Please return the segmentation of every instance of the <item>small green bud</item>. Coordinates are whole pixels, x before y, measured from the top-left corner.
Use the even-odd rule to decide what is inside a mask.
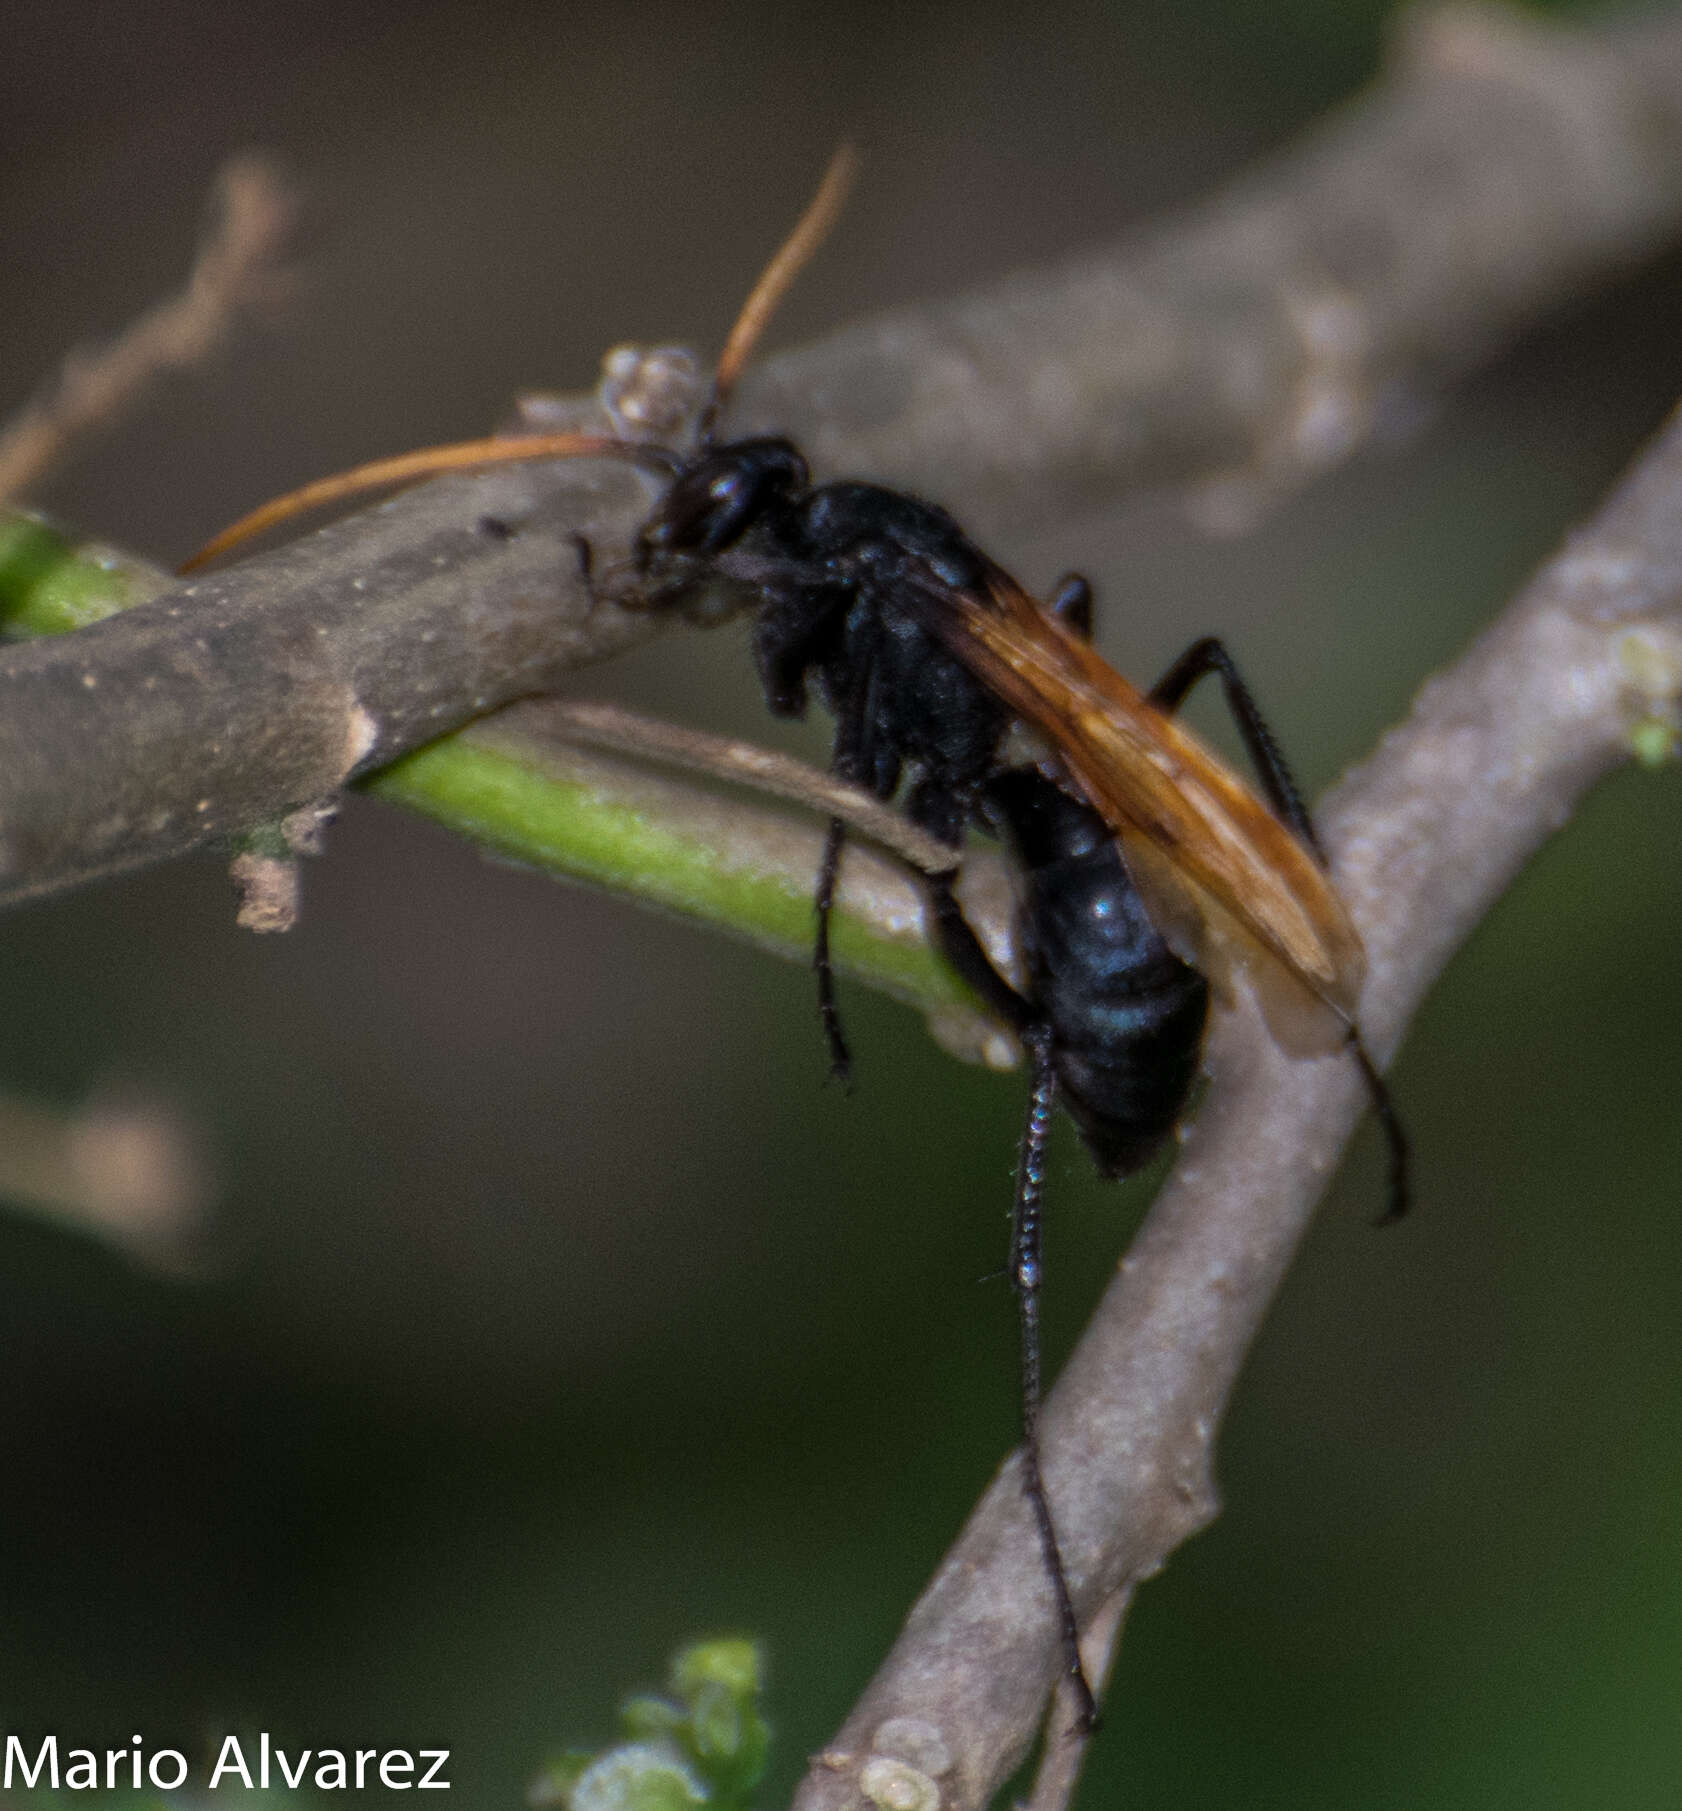
[[[708,1802],[706,1786],[665,1742],[637,1742],[610,1749],[584,1771],[573,1785],[568,1802],[569,1811],[694,1811]]]
[[[1652,768],[1660,767],[1676,757],[1679,751],[1679,734],[1675,725],[1657,717],[1644,717],[1635,722],[1630,730],[1629,741],[1632,754],[1641,765]]]
[[[671,1680],[673,1693],[686,1703],[692,1703],[703,1686],[716,1685],[742,1699],[754,1697],[761,1689],[761,1661],[757,1644],[745,1638],[720,1638],[694,1644],[679,1652],[673,1662]]]
[[[703,1763],[734,1760],[740,1751],[744,1730],[744,1705],[739,1695],[716,1683],[707,1683],[695,1693],[691,1714],[692,1742],[697,1758]]]
[[[635,1740],[658,1740],[669,1739],[681,1731],[686,1721],[684,1708],[668,1699],[654,1694],[640,1694],[625,1701],[620,1710],[621,1724],[628,1738]]]
[[[1630,628],[1615,638],[1613,651],[1621,680],[1633,695],[1631,702],[1637,705],[1629,727],[1629,745],[1633,756],[1645,766],[1656,767],[1676,757],[1682,734],[1682,650],[1674,636],[1666,636],[1649,627]]]

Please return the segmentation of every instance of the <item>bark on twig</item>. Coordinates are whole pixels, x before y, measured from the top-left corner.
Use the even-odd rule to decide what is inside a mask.
[[[1425,684],[1408,718],[1325,803],[1318,817],[1339,884],[1366,942],[1370,967],[1360,1020],[1374,1055],[1385,1058],[1447,958],[1591,785],[1626,757],[1644,725],[1677,731],[1682,664],[1682,415],[1675,417],[1590,525],[1576,534],[1460,661]],[[1158,1571],[1174,1548],[1213,1517],[1212,1443],[1237,1373],[1365,1098],[1352,1064],[1338,1056],[1295,1061],[1268,1036],[1251,1002],[1218,1021],[1209,1064],[1216,1079],[1179,1162],[1048,1402],[1042,1424],[1043,1465],[1077,1606],[1089,1616],[1118,1592]],[[912,1720],[936,1732],[952,1764],[939,1783],[944,1811],[984,1805],[1030,1744],[1061,1660],[1057,1625],[1014,1460],[1002,1470],[910,1616],[896,1647],[796,1796],[800,1811],[861,1805],[877,1731]]]
[[[621,463],[576,463],[463,476],[431,484],[274,553],[195,582],[71,635],[0,648],[0,904],[182,853],[209,838],[268,822],[339,790],[351,779],[517,696],[552,689],[567,668],[614,654],[654,631],[654,619],[590,595],[573,536],[585,532],[601,546],[621,545],[650,508],[651,493],[634,469]]]

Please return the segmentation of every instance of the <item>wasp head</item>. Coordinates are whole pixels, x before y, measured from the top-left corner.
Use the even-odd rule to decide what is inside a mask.
[[[767,437],[730,442],[702,453],[682,471],[638,535],[638,567],[644,571],[657,556],[670,553],[705,559],[730,547],[756,525],[788,504],[809,486],[808,467],[797,449],[784,438]]]

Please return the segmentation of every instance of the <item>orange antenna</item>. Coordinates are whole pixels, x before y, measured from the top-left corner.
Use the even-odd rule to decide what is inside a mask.
[[[715,370],[712,395],[701,417],[699,437],[703,446],[710,442],[716,417],[724,406],[767,323],[796,277],[824,241],[839,215],[858,170],[859,156],[851,142],[842,142],[833,155],[818,188],[796,226],[763,271],[733,325]]]
[[[551,458],[614,457],[676,469],[683,463],[678,455],[658,444],[576,432],[541,435],[503,436],[418,449],[323,478],[268,501],[217,534],[178,569],[186,575],[257,536],[314,509],[364,493],[462,469]],[[822,243],[839,215],[857,170],[858,156],[851,143],[842,143],[832,157],[816,193],[790,235],[765,268],[733,326],[714,374],[711,396],[700,418],[698,437],[702,446],[709,445],[716,419],[771,316],[797,275]]]
[[[250,539],[304,513],[348,497],[426,477],[467,468],[552,458],[601,456],[672,464],[671,456],[661,448],[611,437],[577,432],[490,438],[424,448],[379,460],[311,482],[265,503],[217,534],[178,568],[182,574],[192,572]]]

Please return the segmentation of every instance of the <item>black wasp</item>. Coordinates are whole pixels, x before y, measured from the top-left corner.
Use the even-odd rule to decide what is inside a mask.
[[[212,541],[193,565],[318,502],[435,471],[541,456],[612,456],[658,467],[672,481],[635,541],[632,586],[645,605],[663,608],[718,578],[754,595],[753,652],[770,709],[798,717],[814,684],[835,720],[832,772],[883,801],[902,795],[908,817],[954,851],[951,869],[927,876],[935,933],[947,958],[1020,1038],[1033,1068],[1013,1214],[1009,1271],[1020,1310],[1024,1489],[1036,1520],[1083,1728],[1097,1716],[1078,1653],[1078,1624],[1039,1467],[1041,1215],[1050,1120],[1061,1103],[1105,1177],[1136,1172],[1177,1128],[1198,1078],[1210,995],[1205,975],[1173,947],[1140,883],[1140,863],[1160,856],[1183,884],[1334,1014],[1390,1144],[1389,1218],[1405,1210],[1407,1155],[1403,1130],[1351,1016],[1365,960],[1284,759],[1224,646],[1213,638],[1196,642],[1148,693],[1140,693],[1091,649],[1091,590],[1072,575],[1043,606],[973,543],[946,511],[909,494],[854,480],[814,485],[799,449],[781,436],[720,440],[715,423],[770,312],[833,221],[851,173],[843,151],[795,231],[756,285],[721,356],[691,452],[601,434],[542,435],[427,449],[319,482],[266,505]],[[971,828],[1003,840],[1019,869],[1020,987],[996,969],[961,911],[951,884]],[[1266,798],[1265,803],[1173,718],[1191,687],[1217,674]],[[828,927],[847,828],[831,818],[815,890],[815,968],[832,1069],[844,1075],[851,1063],[835,1002]],[[1007,764],[1006,741],[1019,724],[1038,735],[1044,758]]]

